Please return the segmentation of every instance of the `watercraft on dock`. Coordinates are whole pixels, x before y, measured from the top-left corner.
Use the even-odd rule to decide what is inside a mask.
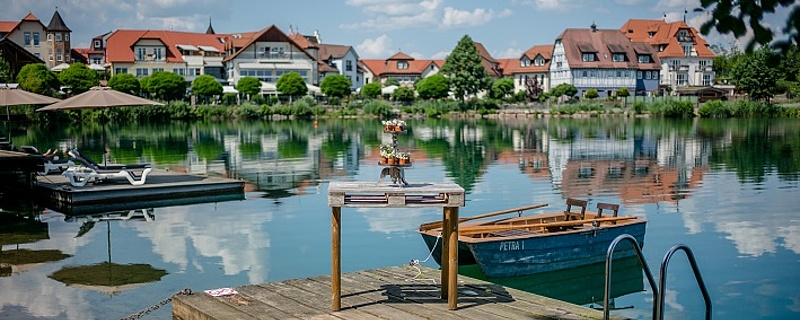
[[[545,204],[520,207],[480,215],[459,220],[458,232],[459,252],[459,265],[477,264],[487,277],[512,277],[571,268],[605,261],[608,246],[620,234],[630,234],[643,246],[646,220],[633,215],[619,216],[619,205],[603,203],[598,203],[596,212],[586,211],[588,201],[572,199],[566,199],[567,210],[560,212],[523,216],[522,212],[547,206]],[[441,254],[441,221],[421,224],[419,231],[438,264]],[[636,254],[632,246],[618,246],[614,255],[615,259]],[[467,221],[497,216],[511,213],[519,213],[518,217],[463,223]]]

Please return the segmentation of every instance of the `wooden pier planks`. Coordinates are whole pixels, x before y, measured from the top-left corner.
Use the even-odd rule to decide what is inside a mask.
[[[354,319],[363,320],[396,319],[594,319],[602,319],[602,311],[579,306],[464,276],[459,276],[459,309],[449,311],[447,300],[440,298],[439,271],[428,267],[419,267],[422,272],[418,280],[408,281],[417,275],[417,270],[408,266],[390,267],[342,274],[342,310],[333,312],[330,307],[331,278],[327,275],[240,287],[234,288],[240,293],[236,296],[215,298],[199,291],[189,296],[177,296],[173,298],[173,319]],[[436,279],[436,283],[423,279]]]

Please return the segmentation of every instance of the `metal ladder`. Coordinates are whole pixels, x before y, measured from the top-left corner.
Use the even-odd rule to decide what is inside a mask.
[[[658,286],[656,284],[649,267],[644,258],[640,246],[635,238],[628,234],[623,234],[614,239],[610,245],[607,252],[605,268],[605,279],[603,309],[604,313],[604,319],[609,319],[610,313],[609,305],[611,286],[611,271],[614,251],[618,243],[624,240],[630,241],[635,250],[637,256],[642,266],[653,293],[653,299],[654,303],[652,320],[663,320],[663,309],[665,296],[667,267],[671,258],[677,251],[681,250],[685,252],[693,271],[696,280],[703,296],[706,309],[705,312],[705,319],[711,320],[711,300],[701,275],[692,251],[688,246],[681,244],[676,244],[669,249],[662,260],[660,271],[660,282]]]

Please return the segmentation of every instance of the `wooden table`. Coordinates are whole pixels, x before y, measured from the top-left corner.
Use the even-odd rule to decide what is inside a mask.
[[[328,204],[332,209],[332,272],[331,277],[332,285],[332,308],[335,312],[341,309],[341,207],[405,208],[428,207],[443,207],[443,217],[441,272],[441,299],[448,299],[448,308],[454,311],[457,307],[458,228],[458,215],[459,207],[465,206],[465,190],[460,186],[453,183],[414,183],[404,186],[400,186],[389,183],[359,182],[331,182],[328,189]]]

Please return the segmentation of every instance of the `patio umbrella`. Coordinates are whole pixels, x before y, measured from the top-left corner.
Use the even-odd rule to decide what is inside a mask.
[[[33,243],[49,238],[48,228],[47,224],[29,216],[0,212],[0,277],[6,277],[18,273],[23,272],[46,263],[61,260],[71,256],[55,249],[36,250],[19,248],[19,244]],[[1,246],[16,245],[16,249],[8,250],[3,250]]]
[[[148,99],[142,98],[118,91],[114,90],[109,87],[94,87],[85,92],[66,99],[48,106],[37,109],[37,111],[77,110],[78,109],[96,109],[117,107],[126,106],[142,106],[163,105],[162,103],[156,102]],[[103,146],[105,146],[105,131],[103,122]]]
[[[0,89],[0,106],[6,106],[7,119],[10,128],[10,113],[9,108],[10,106],[33,105],[45,105],[54,103],[60,101],[59,99],[33,93],[14,87],[2,86]],[[9,142],[10,140],[10,129],[9,131]]]

